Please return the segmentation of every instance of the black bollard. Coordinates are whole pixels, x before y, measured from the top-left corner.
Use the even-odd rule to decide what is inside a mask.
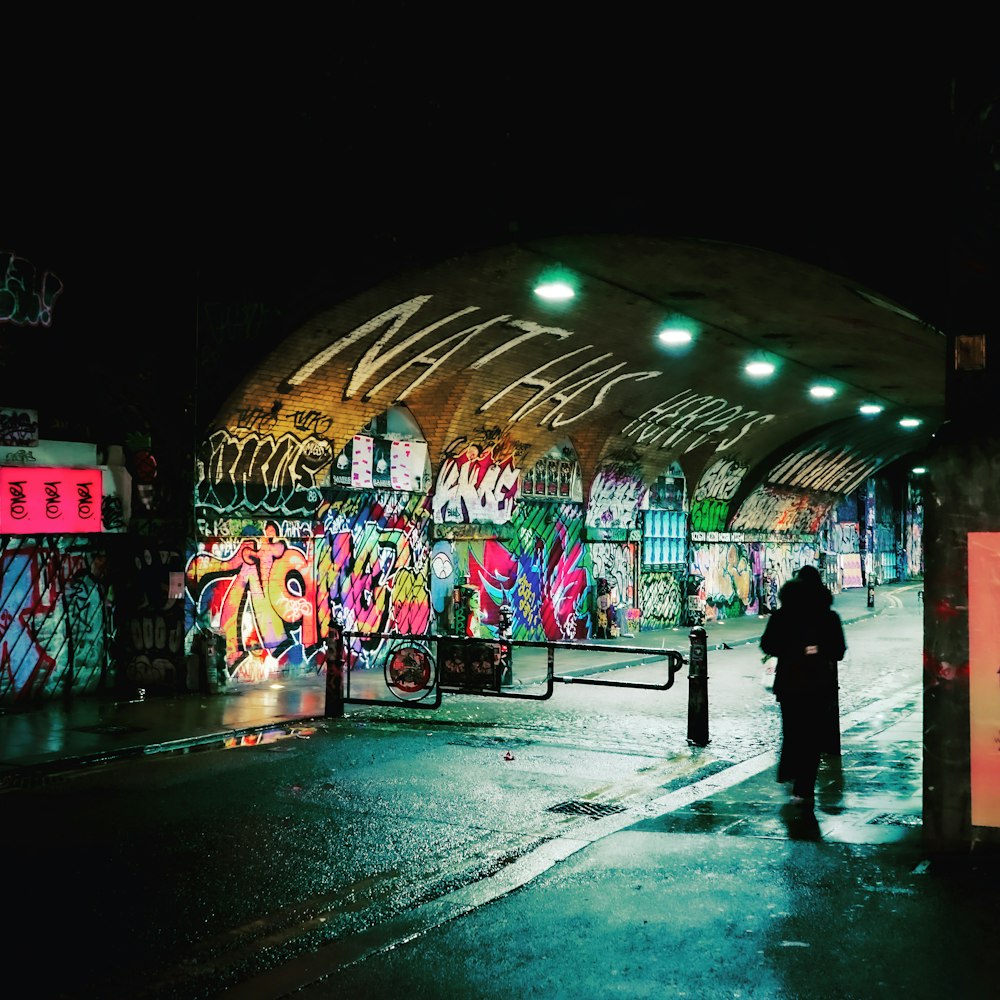
[[[874,608],[875,604],[875,583],[870,581],[867,586],[867,608]]]
[[[343,634],[343,621],[338,617],[331,622],[326,642],[326,687],[325,718],[342,718],[344,714],[344,674],[345,662]]]
[[[687,739],[689,743],[702,747],[707,746],[709,742],[708,712],[707,633],[703,627],[697,626],[690,631],[688,725]]]

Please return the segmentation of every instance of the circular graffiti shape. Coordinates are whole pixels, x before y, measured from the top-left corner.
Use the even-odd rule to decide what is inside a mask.
[[[434,679],[434,661],[428,650],[420,644],[407,643],[392,647],[387,654],[384,671],[386,683],[396,698],[406,701],[418,701],[432,692]]]

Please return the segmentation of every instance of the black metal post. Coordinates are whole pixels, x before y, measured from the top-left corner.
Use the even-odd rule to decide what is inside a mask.
[[[688,724],[687,742],[704,748],[709,743],[707,667],[707,632],[702,626],[696,626],[690,632]]]
[[[875,584],[870,578],[867,585],[867,608],[875,608]]]
[[[504,641],[512,638],[513,607],[505,601],[499,609],[499,621],[498,634],[500,641],[500,686],[509,686],[513,685],[512,668],[512,647]]]
[[[343,621],[338,615],[331,622],[326,642],[326,685],[325,718],[342,718],[344,714],[344,670],[346,661],[343,636]]]

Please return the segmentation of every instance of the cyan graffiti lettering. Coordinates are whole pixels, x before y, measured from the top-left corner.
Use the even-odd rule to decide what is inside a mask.
[[[28,261],[9,252],[0,252],[0,323],[6,322],[23,326],[49,326],[52,321],[52,312],[55,301],[63,289],[62,281],[51,272],[40,272]]]

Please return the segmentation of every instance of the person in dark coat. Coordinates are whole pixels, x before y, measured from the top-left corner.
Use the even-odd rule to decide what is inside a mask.
[[[847,648],[840,616],[832,610],[833,596],[814,567],[804,565],[779,591],[780,607],[769,618],[759,646],[766,655],[777,657],[773,692],[780,706],[782,718],[782,740],[777,777],[778,782],[792,782],[793,801],[812,806],[819,762],[828,734],[823,731],[831,698],[836,698],[837,664],[844,656]]]

